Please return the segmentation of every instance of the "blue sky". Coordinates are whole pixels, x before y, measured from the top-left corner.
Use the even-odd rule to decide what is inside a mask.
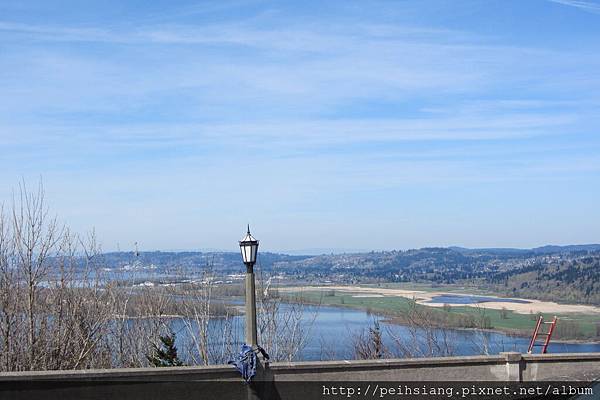
[[[10,202],[12,192],[22,178],[33,185],[42,177],[52,212],[79,233],[94,228],[105,250],[130,249],[137,240],[141,249],[235,249],[248,221],[265,250],[327,249],[402,249],[426,246],[523,247],[551,244],[600,242],[600,1],[564,0],[346,1],[236,1],[226,2],[148,1],[0,1],[0,201]]]

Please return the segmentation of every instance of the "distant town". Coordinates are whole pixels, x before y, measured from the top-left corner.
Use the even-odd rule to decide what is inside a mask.
[[[442,248],[426,248],[401,251],[386,251],[310,256],[292,255],[264,252],[260,253],[257,269],[265,278],[285,284],[311,283],[324,284],[372,284],[384,282],[408,282],[444,285],[457,284],[482,288],[504,295],[554,301],[593,304],[600,304],[600,276],[597,272],[600,267],[600,244],[589,245],[547,246],[530,249],[510,249],[506,248],[472,249],[458,247]],[[153,285],[167,284],[182,277],[190,278],[210,270],[214,284],[230,284],[243,279],[240,257],[237,252],[109,252],[102,255],[106,272],[121,273],[138,280],[138,284]]]

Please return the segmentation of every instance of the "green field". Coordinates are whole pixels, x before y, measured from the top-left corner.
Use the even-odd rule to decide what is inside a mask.
[[[295,292],[284,292],[283,294],[288,300],[359,309],[393,318],[397,318],[400,322],[411,306],[412,300],[397,296],[371,297],[354,297],[356,294],[350,292],[330,290],[304,290]],[[443,308],[417,305],[417,307],[426,307],[436,321],[448,321],[447,326],[458,327],[471,327],[460,325],[465,318],[486,318],[486,327],[493,329],[524,335],[530,335],[535,326],[537,314],[521,314],[506,310],[486,309],[459,305]],[[555,333],[555,339],[569,339],[592,340],[598,339],[597,327],[600,322],[600,315],[594,315],[569,313],[571,314],[558,314],[559,320]],[[430,291],[456,292],[467,293],[464,288],[454,287],[434,287],[423,285],[417,285],[403,286],[396,284],[388,286],[381,285],[381,287],[397,288]],[[492,293],[469,290],[469,294],[490,294]],[[545,320],[550,320],[555,314],[543,314]]]

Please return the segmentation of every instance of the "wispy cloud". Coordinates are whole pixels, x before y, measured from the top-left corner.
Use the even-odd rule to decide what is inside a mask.
[[[452,16],[416,1],[370,4],[347,2],[297,5],[240,1],[223,5],[195,5],[177,10],[132,10],[106,11],[102,18],[59,9],[53,18],[34,18],[32,12],[4,12],[0,24],[0,181],[0,193],[20,176],[45,176],[49,190],[65,204],[62,211],[81,223],[95,219],[107,233],[119,226],[123,237],[134,235],[161,240],[153,231],[177,226],[177,234],[164,246],[181,248],[192,242],[189,224],[214,226],[211,237],[228,237],[228,229],[247,217],[238,207],[240,198],[254,198],[253,217],[271,225],[274,240],[285,237],[276,224],[329,224],[344,233],[350,220],[368,230],[376,222],[392,225],[395,218],[412,223],[409,233],[428,237],[422,222],[447,218],[454,203],[467,222],[472,209],[485,216],[487,203],[513,200],[531,205],[532,212],[561,194],[555,185],[572,185],[566,192],[585,205],[596,197],[598,139],[600,92],[600,54],[595,43],[572,47],[582,33],[565,31],[550,40],[530,27],[519,6],[511,16],[511,30],[522,22],[526,33],[520,35],[497,28],[506,22],[489,10],[495,3],[452,2]],[[554,1],[595,13],[595,1]],[[256,184],[249,188],[240,186],[240,171],[251,171]],[[497,188],[497,198],[489,198],[484,188]],[[585,14],[564,12],[574,18],[587,18]],[[224,247],[218,240],[203,247]],[[497,25],[483,29],[479,21]],[[549,7],[539,6],[536,12],[544,13]]]
[[[596,2],[580,0],[548,0],[551,2],[564,5],[573,7],[589,12],[596,13],[600,13],[600,3]]]
[[[199,28],[189,26],[143,27],[121,33],[93,28],[56,28],[4,23],[6,50],[0,64],[5,72],[3,84],[7,108],[25,107],[30,110],[45,107],[49,112],[119,109],[144,106],[163,95],[182,96],[210,112],[226,113],[241,103],[254,107],[253,115],[258,115],[256,108],[260,108],[272,118],[286,112],[320,114],[355,101],[373,99],[395,101],[413,97],[475,93],[526,82],[530,89],[549,84],[572,84],[574,74],[564,72],[577,58],[543,49],[480,43],[480,38],[468,40],[462,32],[441,31],[368,24],[346,27],[310,29],[291,27],[276,30],[238,25]],[[74,41],[83,40],[109,42],[116,46],[112,52],[105,52],[102,47],[89,49],[85,54],[74,54],[63,45],[39,46],[39,41]],[[35,35],[35,42],[26,48],[13,45],[20,40],[11,37],[11,31]],[[36,96],[27,96],[20,83],[24,78],[36,86]],[[600,59],[587,56],[585,60],[591,67],[600,64]],[[179,113],[187,108],[178,106]],[[137,57],[129,57],[132,50]]]

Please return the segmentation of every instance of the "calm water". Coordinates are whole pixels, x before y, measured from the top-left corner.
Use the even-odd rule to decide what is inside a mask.
[[[483,296],[463,295],[459,295],[445,294],[432,297],[432,299],[427,303],[446,304],[472,304],[490,302],[498,302],[513,303],[526,304],[531,303],[526,300],[506,298],[490,297]]]
[[[353,358],[353,342],[352,337],[373,326],[374,321],[379,320],[384,345],[394,349],[394,340],[401,340],[407,345],[414,345],[410,330],[405,326],[384,322],[382,318],[367,313],[363,311],[331,307],[306,307],[303,328],[308,330],[309,337],[304,349],[296,359],[300,360],[345,359]],[[529,338],[513,337],[501,333],[446,329],[435,332],[438,337],[446,335],[448,341],[454,348],[454,355],[474,355],[481,354],[486,349],[489,354],[496,354],[502,351],[515,351],[526,352],[529,342]],[[555,342],[550,344],[548,351],[552,353],[579,352],[600,352],[600,344],[589,344],[559,343]],[[238,341],[238,345],[241,346],[244,329],[244,316],[236,316],[229,320]],[[211,334],[218,338],[222,338],[223,327],[225,323],[223,318],[211,320],[209,327]],[[185,338],[186,333],[181,321],[173,320],[173,327],[178,335],[178,341]],[[309,322],[314,316],[316,312],[314,323]],[[423,332],[419,332],[419,337],[423,339]],[[217,346],[223,342],[216,340]],[[282,305],[283,309],[290,306]],[[428,347],[422,344],[424,350]]]

